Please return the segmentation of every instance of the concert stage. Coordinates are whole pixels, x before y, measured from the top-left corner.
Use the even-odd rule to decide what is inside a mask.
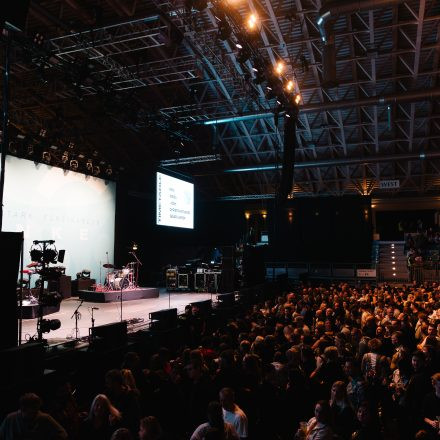
[[[101,291],[79,290],[78,293],[79,299],[88,302],[102,303],[115,302],[120,301],[122,296],[122,302],[142,299],[157,298],[159,297],[159,288],[142,288],[140,287],[135,289],[129,289],[109,291]]]
[[[185,306],[191,303],[211,299],[210,293],[171,293],[170,296],[162,288],[159,293],[159,297],[146,299],[141,299],[125,302],[123,303],[122,312],[122,318],[125,320],[138,319],[143,319],[146,325],[149,321],[149,313],[160,310],[171,308],[177,308],[179,313],[183,313]],[[107,324],[120,321],[120,303],[116,302],[96,303],[84,302],[79,309],[81,316],[78,322],[79,332],[80,337],[88,336],[91,325],[91,310],[93,306],[99,308],[93,311],[96,326]],[[62,301],[60,307],[60,311],[49,315],[46,319],[59,319],[61,322],[61,327],[57,330],[44,334],[44,338],[51,344],[51,340],[59,340],[72,339],[75,335],[75,321],[73,314],[80,303],[79,298],[71,297]],[[36,334],[37,319],[23,319],[22,340],[26,339]],[[216,295],[212,294],[212,300],[216,301]]]

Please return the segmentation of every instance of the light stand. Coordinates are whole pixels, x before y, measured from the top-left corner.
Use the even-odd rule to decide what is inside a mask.
[[[80,308],[84,301],[83,298],[80,303],[76,309],[71,317],[72,320],[75,316],[75,339],[77,340],[79,337],[78,320],[81,319],[81,313],[79,312],[79,308]]]
[[[123,283],[124,277],[122,277],[120,283],[120,321],[122,322],[123,318],[122,320],[123,313],[122,315],[123,307],[123,300],[122,296],[123,290]]]
[[[34,241],[33,244],[42,244],[43,248],[41,262],[42,266],[40,270],[41,274],[40,273],[41,280],[39,296],[38,301],[38,311],[37,332],[38,336],[37,340],[40,342],[44,342],[43,335],[42,327],[43,315],[43,305],[44,289],[45,275],[47,272],[47,267],[49,263],[45,260],[44,256],[46,253],[47,246],[50,244],[54,244],[54,240],[43,240],[41,241]]]
[[[24,255],[24,233],[22,233],[21,255],[21,263],[20,284],[20,289],[19,310],[19,336],[18,345],[21,345],[22,339],[22,331],[23,309],[23,285]],[[29,279],[29,284],[28,288],[30,289],[30,276]]]
[[[138,285],[139,269],[139,266],[142,266],[142,264],[136,255],[134,251],[131,251],[130,254],[135,258],[136,262],[136,275],[135,286],[136,288],[140,287]]]

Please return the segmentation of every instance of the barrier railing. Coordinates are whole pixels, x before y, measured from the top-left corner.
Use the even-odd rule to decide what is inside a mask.
[[[421,264],[415,264],[411,265],[410,270],[410,277],[411,281],[415,281],[419,283],[424,282],[440,282],[440,262],[426,262]]]
[[[373,263],[359,263],[355,264],[345,263],[316,263],[294,262],[268,262],[265,264],[266,270],[266,280],[275,281],[281,276],[287,276],[291,280],[312,279],[333,280],[364,281],[376,281],[377,277],[376,265]]]

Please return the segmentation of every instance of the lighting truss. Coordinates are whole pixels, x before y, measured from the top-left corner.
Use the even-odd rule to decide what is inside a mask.
[[[271,199],[275,199],[275,194],[249,194],[245,195],[232,195],[228,196],[218,197],[217,200],[222,201],[230,201],[251,200]]]
[[[166,160],[162,160],[160,163],[161,166],[175,166],[189,164],[193,164],[205,162],[210,162],[217,161],[221,160],[221,156],[218,154],[213,155],[198,156],[179,158]]]

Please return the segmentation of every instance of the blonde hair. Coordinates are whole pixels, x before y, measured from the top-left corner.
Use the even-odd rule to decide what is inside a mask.
[[[87,418],[89,420],[93,420],[95,417],[95,407],[99,402],[103,403],[108,413],[109,422],[111,423],[112,421],[121,419],[121,414],[117,408],[113,406],[107,396],[103,394],[99,394],[93,399]]]
[[[127,388],[128,390],[133,391],[138,391],[135,379],[130,369],[122,369],[121,371],[123,379],[123,383]]]

